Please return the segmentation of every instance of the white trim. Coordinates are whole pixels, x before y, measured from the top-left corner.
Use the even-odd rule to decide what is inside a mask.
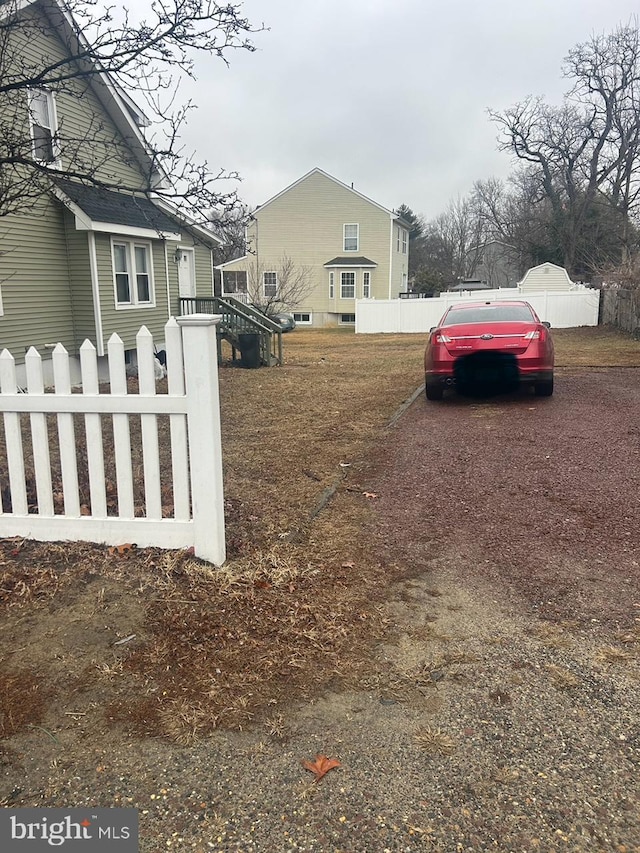
[[[78,218],[76,214],[76,230],[94,231],[102,233],[109,233],[118,235],[148,239],[156,239],[169,240],[179,242],[182,238],[181,232],[170,232],[158,231],[154,229],[132,226],[121,225],[117,223],[99,222],[89,220],[90,224],[88,228],[82,224],[78,227]]]
[[[389,258],[389,273],[388,294],[388,298],[391,299],[392,297],[392,284],[393,262],[393,236],[394,220],[392,215],[390,226],[390,235]]]
[[[165,276],[166,280],[167,300],[167,309],[168,319],[171,319],[172,315],[171,310],[171,293],[169,277],[169,268],[168,255],[167,244],[165,241],[163,245],[164,253]]]
[[[345,269],[347,268],[355,270],[362,269],[374,269],[378,267],[377,263],[373,262],[365,264],[360,264],[352,263],[348,262],[330,263],[324,264],[323,267],[328,270],[337,269]]]
[[[214,256],[213,249],[209,249],[210,255],[211,280],[211,293],[212,297],[215,297],[215,289],[214,260]],[[197,281],[196,283],[196,293],[197,291]],[[221,274],[221,280],[222,278],[222,272]],[[222,286],[221,291],[222,293]]]
[[[246,253],[245,255],[238,258],[236,258],[224,263],[216,265],[215,268],[222,272],[227,267],[231,265],[247,259],[249,257]]]
[[[329,270],[329,298],[333,300],[335,299],[335,274],[333,270]]]
[[[111,257],[115,311],[142,310],[156,307],[153,248],[153,243],[142,241],[122,240],[112,236],[110,243],[111,247]],[[118,301],[117,283],[114,259],[114,245],[125,245],[127,249],[127,260],[129,280],[129,288],[130,302],[122,302]],[[147,274],[149,278],[149,301],[138,301],[137,275],[135,260],[135,247],[143,247],[147,249],[148,257],[148,267]]]
[[[100,299],[100,290],[95,237],[95,234],[90,232],[87,236],[89,252],[89,260],[94,311],[94,318],[96,333],[97,355],[101,357],[105,355],[104,338]]]

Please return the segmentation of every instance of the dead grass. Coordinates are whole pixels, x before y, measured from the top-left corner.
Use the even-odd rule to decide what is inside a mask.
[[[240,729],[260,724],[274,737],[281,737],[280,706],[292,700],[302,701],[338,684],[362,684],[372,677],[370,647],[389,630],[381,606],[400,569],[379,565],[369,551],[366,531],[371,519],[371,501],[365,497],[369,459],[394,412],[422,382],[423,335],[355,336],[350,330],[299,330],[285,338],[285,364],[282,368],[250,370],[223,367],[220,372],[228,562],[218,570],[183,553],[145,549],[112,555],[104,547],[11,540],[0,542],[0,630],[10,628],[14,642],[3,650],[4,682],[4,736],[42,721],[44,696],[53,715],[80,697],[105,710],[105,719],[144,734],[162,735],[188,745],[217,727]],[[556,330],[559,363],[565,367],[604,363],[640,364],[640,345],[609,330]],[[93,630],[97,639],[89,662],[82,643],[68,641],[63,656],[57,658],[50,636],[71,611],[79,624],[80,639]],[[418,744],[446,754],[449,742],[444,734],[424,732]],[[114,648],[100,633],[108,618],[113,621],[111,637],[136,634],[135,641]],[[431,673],[469,660],[452,654],[430,665]],[[29,647],[31,668],[22,672],[14,659],[20,647]],[[335,493],[317,517],[311,518],[322,493],[338,482]],[[7,482],[0,455],[0,487]],[[29,618],[37,616],[38,636]],[[67,673],[77,673],[77,684]]]
[[[613,327],[599,326],[597,327],[582,327],[571,329],[560,329],[552,330],[556,357],[556,368],[569,368],[585,366],[596,367],[640,367],[640,341],[633,340],[627,335]]]
[[[438,729],[433,729],[429,727],[422,727],[415,732],[414,737],[414,742],[422,749],[430,754],[446,756],[451,755],[455,749],[455,743],[449,736]]]

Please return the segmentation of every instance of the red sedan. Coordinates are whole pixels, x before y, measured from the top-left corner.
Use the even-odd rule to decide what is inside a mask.
[[[500,300],[493,302],[480,302],[451,306],[445,313],[437,327],[431,330],[424,357],[426,398],[430,400],[441,400],[445,388],[452,387],[463,393],[491,393],[497,390],[510,391],[525,383],[532,384],[537,396],[550,396],[553,392],[554,349],[548,323],[540,321],[530,304],[525,301]]]

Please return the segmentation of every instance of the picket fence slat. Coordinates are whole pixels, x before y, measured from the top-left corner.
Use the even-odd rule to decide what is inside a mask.
[[[160,477],[157,414],[142,414],[141,423],[145,500],[145,514],[148,519],[162,519],[161,481]],[[153,344],[153,339],[147,328],[143,326],[136,336],[138,369],[139,393],[144,396],[156,396],[156,387]]]
[[[86,413],[85,418],[85,427],[91,515],[98,518],[105,518],[107,514],[106,492],[103,441],[101,419],[101,415],[96,413]],[[82,377],[82,390],[84,395],[99,395],[99,387],[96,348],[87,339],[80,348],[81,369]]]
[[[53,496],[49,442],[46,415],[41,413],[31,413],[30,420],[38,511],[39,515],[53,516]],[[25,363],[28,393],[44,394],[44,382],[41,356],[35,348],[30,347],[25,357]]]
[[[170,417],[170,431],[174,512],[175,520],[187,520],[190,515],[189,472],[187,429],[186,416],[173,413]],[[165,344],[167,359],[167,371],[168,393],[179,397],[185,396],[184,365],[182,334],[176,321],[173,317],[165,326]]]
[[[118,501],[118,515],[122,518],[134,518],[134,494],[129,415],[121,412],[114,412],[112,416],[114,439],[114,448]],[[108,359],[111,394],[127,395],[127,383],[124,346],[121,338],[115,332],[108,341]]]
[[[11,500],[12,513],[24,515],[28,513],[28,505],[26,485],[25,468],[20,417],[18,413],[9,410],[4,413],[5,438]],[[10,403],[14,399],[18,398],[18,389],[14,359],[6,348],[0,355],[0,386],[2,397]]]
[[[76,450],[75,429],[72,413],[59,412],[57,416],[57,422],[59,443],[64,506],[64,515],[71,517],[80,517],[80,506],[78,472]],[[71,395],[71,379],[68,353],[60,343],[54,349],[52,357],[55,392],[56,396]]]
[[[54,390],[45,392],[42,359],[34,348],[27,357],[27,394],[17,387],[15,361],[7,350],[0,352],[0,410],[3,414],[10,506],[0,507],[0,536],[22,536],[42,540],[88,540],[114,545],[129,541],[145,546],[169,548],[193,547],[196,555],[219,566],[225,560],[224,513],[217,365],[216,327],[221,318],[214,315],[191,315],[187,318],[171,319],[165,328],[167,360],[168,394],[156,394],[153,338],[144,326],[137,335],[138,393],[129,393],[123,341],[113,334],[108,342],[109,393],[100,393],[97,355],[94,345],[86,340],[80,348],[81,393],[72,393],[69,354],[60,343],[52,353]],[[168,469],[160,467],[159,415],[169,416],[173,505],[173,517],[163,517],[163,476],[168,477]],[[142,462],[145,500],[144,517],[136,516],[131,416],[140,416]],[[109,416],[113,427],[113,447],[117,496],[117,516],[107,500],[105,453],[102,417]],[[30,506],[31,484],[26,481],[21,416],[28,413],[32,439],[37,506]],[[82,506],[78,450],[76,414],[82,417],[86,439],[86,465],[81,469],[88,474],[90,506]],[[64,513],[53,493],[52,450],[57,438],[49,434],[47,417],[55,413]],[[197,447],[197,458],[189,449]]]

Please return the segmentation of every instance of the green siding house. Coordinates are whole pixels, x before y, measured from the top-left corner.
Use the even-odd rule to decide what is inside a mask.
[[[61,86],[22,89],[0,97],[0,127],[21,128],[31,147],[32,160],[47,166],[41,192],[4,216],[0,206],[0,348],[9,350],[20,365],[28,348],[34,345],[45,359],[59,341],[77,362],[79,348],[87,337],[103,357],[110,334],[118,333],[133,361],[135,349],[135,334],[145,324],[161,346],[165,321],[180,313],[180,296],[213,296],[213,250],[221,242],[212,232],[187,221],[165,202],[142,190],[163,179],[143,138],[144,116],[106,75],[80,75]],[[57,0],[22,0],[21,4],[0,5],[0,22],[18,14],[20,25],[11,31],[14,39],[12,56],[30,70],[70,55],[66,46],[78,38],[72,23]]]
[[[251,300],[260,302],[282,288],[285,305],[287,287],[286,276],[291,277],[291,267],[298,279],[304,274],[306,286],[295,293],[295,304],[287,305],[299,323],[315,326],[346,325],[355,323],[356,299],[389,299],[407,291],[409,230],[411,226],[393,212],[316,167],[297,181],[257,208],[247,229],[247,252],[245,256],[220,265],[223,295],[246,292]]]

